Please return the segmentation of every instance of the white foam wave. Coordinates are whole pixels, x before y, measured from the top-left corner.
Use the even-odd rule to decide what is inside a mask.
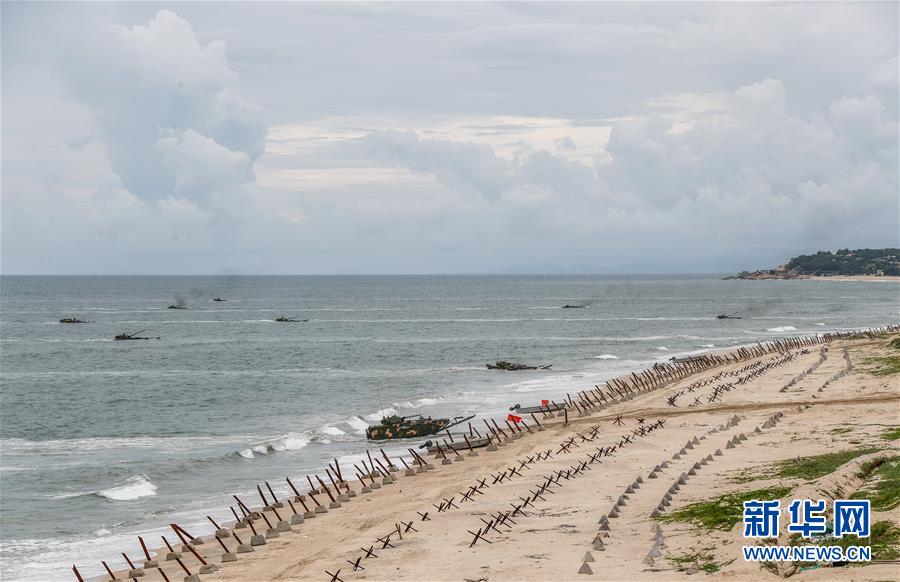
[[[813,325],[820,326],[824,326],[827,324],[823,323],[815,323]]]
[[[371,414],[365,416],[365,420],[378,421],[383,417],[392,415],[396,415],[398,412],[394,407],[388,407],[381,410],[375,412]]]
[[[767,328],[766,331],[770,332],[779,333],[788,332],[797,330],[797,328],[793,326],[778,326],[780,327]]]
[[[287,433],[287,434],[251,445],[248,449],[244,449],[237,451],[238,455],[247,458],[253,458],[253,454],[266,455],[277,452],[299,450],[307,446],[312,440],[309,436],[299,433]]]
[[[345,435],[346,432],[334,426],[326,425],[320,429],[322,433],[327,434],[333,436],[338,436]]]
[[[711,344],[701,344],[700,347],[707,348],[711,348],[715,347],[715,344],[709,343]]]
[[[669,348],[665,346],[659,346],[655,349],[659,350],[664,351],[669,351]]]
[[[598,356],[594,356],[594,359],[608,360],[619,359],[617,356],[610,354],[603,354]]]
[[[355,430],[356,432],[361,433],[365,432],[369,425],[363,419],[358,416],[353,416],[347,419],[346,424]]]
[[[240,442],[245,436],[236,435],[225,437],[93,437],[77,439],[64,439],[37,441],[16,438],[0,439],[0,444],[5,454],[29,455],[34,454],[46,455],[65,454],[110,450],[135,449],[155,449],[171,453],[178,452],[193,451],[206,446],[217,446],[225,442]]]
[[[121,484],[110,488],[98,491],[96,495],[115,501],[128,501],[156,495],[157,486],[150,481],[145,475],[136,475],[131,477]]]

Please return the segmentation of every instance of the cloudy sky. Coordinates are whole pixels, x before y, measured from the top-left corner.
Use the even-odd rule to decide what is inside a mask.
[[[2,2],[2,273],[527,273],[720,272],[774,266],[793,255],[825,248],[898,246],[898,3],[812,4],[484,3],[285,3],[63,4]]]

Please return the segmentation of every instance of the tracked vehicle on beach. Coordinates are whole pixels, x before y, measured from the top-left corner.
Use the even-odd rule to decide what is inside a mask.
[[[371,426],[366,429],[366,435],[369,440],[384,440],[421,437],[428,436],[471,419],[474,415],[467,417],[458,416],[451,419],[445,418],[432,419],[431,417],[423,417],[419,415],[405,416],[391,415],[382,418],[380,424]]]

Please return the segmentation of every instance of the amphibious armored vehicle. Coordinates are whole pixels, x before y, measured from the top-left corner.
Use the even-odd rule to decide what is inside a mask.
[[[545,370],[551,368],[552,365],[536,366],[529,366],[529,365],[502,360],[498,360],[493,364],[485,364],[487,369],[496,370],[512,371],[531,370]]]
[[[395,415],[391,415],[382,418],[380,424],[371,426],[366,429],[366,437],[371,440],[383,440],[409,438],[428,436],[471,419],[474,415],[467,417],[458,416],[451,419],[445,418],[434,419],[417,415],[403,417]]]
[[[114,340],[122,341],[127,340],[140,340],[161,339],[158,337],[154,338],[141,336],[137,335],[147,330],[144,329],[137,332],[131,333],[123,333],[115,336]]]
[[[310,321],[307,319],[299,319],[297,316],[293,317],[289,317],[279,316],[273,321],[280,322],[289,322],[293,323],[306,322]]]

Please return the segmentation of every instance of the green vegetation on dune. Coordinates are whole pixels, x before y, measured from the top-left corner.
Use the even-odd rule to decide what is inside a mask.
[[[881,438],[885,440],[891,441],[900,439],[900,426],[895,426],[887,429],[882,433]]]
[[[669,522],[674,521],[689,522],[697,524],[709,529],[729,530],[743,519],[743,505],[744,501],[780,499],[789,493],[793,489],[790,487],[780,486],[763,489],[722,495],[707,501],[697,502],[658,518],[661,521]]]
[[[793,478],[812,480],[830,474],[842,465],[862,455],[876,452],[881,449],[873,448],[859,449],[825,454],[809,457],[805,457],[781,461],[773,465],[774,472],[770,477]]]
[[[872,511],[889,511],[900,505],[900,457],[894,457],[888,460],[864,465],[861,469],[860,475],[869,478],[867,484],[853,495],[853,499],[867,499],[871,500]]]
[[[868,368],[867,371],[872,374],[878,376],[885,376],[894,375],[900,373],[900,355],[892,355],[883,357],[869,358],[865,360],[865,364],[874,364],[875,367]]]

